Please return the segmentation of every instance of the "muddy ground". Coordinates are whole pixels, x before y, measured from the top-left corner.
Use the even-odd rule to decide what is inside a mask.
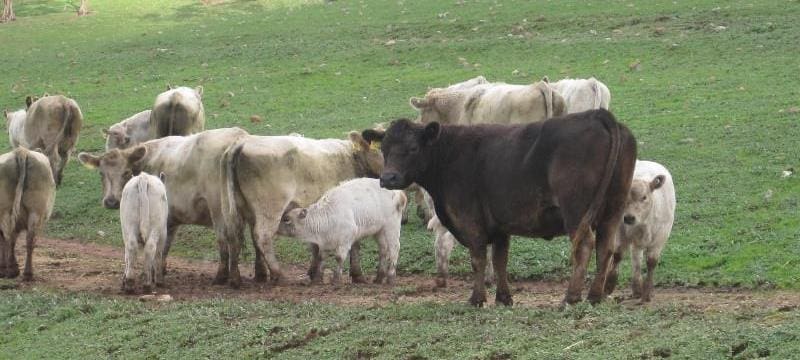
[[[311,301],[344,305],[379,306],[394,303],[433,302],[437,303],[466,302],[471,286],[467,278],[459,277],[451,278],[447,288],[435,288],[433,275],[399,275],[395,286],[345,283],[337,288],[329,284],[309,286],[303,266],[283,264],[291,283],[278,286],[252,282],[252,264],[244,264],[239,268],[244,278],[239,290],[211,284],[217,266],[215,262],[192,260],[176,257],[169,257],[165,288],[156,289],[158,294],[169,294],[174,301],[189,301],[212,298],[231,298],[293,302]],[[138,298],[141,294],[127,295],[120,292],[123,257],[122,248],[59,239],[38,239],[34,258],[34,282],[18,282],[11,286],[23,289],[47,288],[68,292],[81,292],[121,298]],[[740,289],[700,288],[656,288],[654,303],[643,306],[660,307],[677,304],[703,311],[733,311],[746,308],[777,309],[787,310],[800,306],[800,292],[788,290],[757,291]],[[533,281],[511,281],[516,306],[546,308],[557,308],[566,287],[566,283]],[[614,300],[631,307],[641,306],[637,301],[626,299],[630,292],[625,288],[614,294]],[[24,260],[24,246],[17,246],[18,259]],[[331,277],[328,270],[326,281]],[[493,305],[493,295],[489,301]]]

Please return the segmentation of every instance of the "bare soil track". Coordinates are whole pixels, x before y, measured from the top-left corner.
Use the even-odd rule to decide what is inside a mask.
[[[305,274],[305,268],[298,265],[285,265],[292,283],[278,286],[252,282],[252,264],[242,264],[241,271],[244,277],[241,289],[212,285],[211,280],[216,270],[216,263],[172,257],[168,259],[168,271],[165,288],[157,289],[159,294],[168,294],[177,301],[188,301],[213,298],[229,298],[294,302],[318,302],[345,305],[378,306],[394,303],[409,303],[430,302],[439,303],[466,302],[472,284],[464,278],[452,278],[445,289],[435,288],[432,275],[399,275],[395,286],[347,283],[337,287],[328,284],[309,286]],[[139,297],[120,293],[120,288],[123,259],[122,249],[114,247],[74,241],[42,238],[38,241],[34,258],[34,282],[17,282],[17,287],[24,290],[42,288],[70,292],[82,292],[114,297]],[[733,311],[751,309],[767,309],[790,310],[800,306],[800,291],[784,290],[758,291],[739,289],[702,288],[656,288],[654,302],[645,306],[658,307],[679,305],[702,311]],[[556,282],[512,281],[515,306],[545,308],[557,308],[565,289],[565,284]],[[631,307],[639,306],[635,300],[623,300],[630,292],[624,288],[615,294],[615,300]],[[17,246],[18,258],[24,259],[24,246]]]

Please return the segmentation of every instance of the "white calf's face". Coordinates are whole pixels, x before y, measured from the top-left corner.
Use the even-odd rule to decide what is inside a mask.
[[[307,209],[303,208],[295,208],[285,212],[281,219],[278,231],[278,233],[285,236],[296,237],[303,234],[307,213]]]
[[[634,179],[632,183],[623,219],[623,223],[628,226],[632,226],[637,224],[643,220],[648,218],[653,208],[653,192],[661,187],[666,179],[662,174],[649,181],[638,179]]]

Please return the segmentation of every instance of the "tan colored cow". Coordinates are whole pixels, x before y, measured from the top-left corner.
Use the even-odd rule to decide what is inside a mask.
[[[152,139],[149,128],[149,123],[152,110],[145,110],[133,115],[126,119],[113,125],[108,129],[103,129],[103,132],[106,137],[106,151],[113,149],[124,149],[132,147],[144,142]]]
[[[608,110],[611,97],[610,91],[607,86],[593,77],[586,79],[563,79],[550,84],[564,99],[567,105],[567,113],[574,113],[603,108]]]
[[[200,132],[204,130],[205,117],[202,101],[203,89],[201,85],[194,89],[187,87],[181,87],[173,88],[168,86],[167,91],[158,95],[155,101],[149,121],[150,135],[151,140],[167,136],[178,135],[188,135]]]
[[[61,183],[64,168],[78,140],[83,120],[83,115],[77,103],[73,100],[60,95],[45,96],[36,100],[30,97],[25,100],[28,107],[22,137],[19,141],[20,146],[30,149],[41,149],[48,158],[57,186]]]
[[[88,166],[99,168],[103,186],[103,205],[108,208],[118,208],[124,185],[133,175],[142,171],[150,173],[164,173],[168,180],[165,184],[169,200],[168,233],[167,242],[164,249],[164,259],[166,259],[172,241],[179,226],[185,224],[201,225],[214,229],[218,240],[220,255],[220,263],[214,283],[225,283],[228,279],[228,242],[222,220],[220,196],[223,185],[220,181],[220,161],[226,149],[248,133],[244,130],[237,128],[226,128],[206,131],[186,137],[172,136],[149,141],[132,148],[123,150],[114,149],[98,157],[85,153],[79,154],[79,160]]]
[[[0,155],[0,277],[15,278],[20,274],[14,250],[17,237],[22,231],[26,231],[26,248],[27,252],[26,261],[23,273],[23,280],[28,281],[33,280],[32,259],[33,249],[36,237],[43,229],[52,212],[55,196],[55,184],[47,156],[18,146],[14,151]]]
[[[382,169],[383,159],[379,150],[373,148],[356,132],[351,132],[348,140],[329,139],[321,140],[290,136],[248,136],[226,153],[223,164],[226,189],[223,196],[225,223],[231,227],[231,231],[238,232],[243,224],[250,225],[252,236],[257,248],[257,259],[262,258],[266,261],[272,280],[278,282],[285,281],[273,248],[273,243],[283,212],[292,201],[300,206],[310,206],[329,189],[346,180],[359,177],[376,177]],[[312,262],[309,274],[313,282],[321,282],[322,275],[315,270],[321,258],[318,246],[311,246]],[[231,282],[237,281],[239,244],[233,243],[230,250]],[[356,244],[351,253],[351,276],[354,282],[362,282]],[[266,280],[266,268],[256,267],[256,280]],[[240,237],[235,235],[228,238]]]
[[[420,121],[424,123],[437,122],[444,124],[452,124],[467,125],[481,123],[496,123],[500,124],[523,123],[539,121],[564,114],[566,110],[564,99],[543,80],[530,85],[517,85],[502,83],[481,83],[473,79],[463,83],[476,82],[473,86],[465,87],[457,84],[450,88],[436,88],[429,91],[424,98],[411,97],[410,104],[420,112]]]

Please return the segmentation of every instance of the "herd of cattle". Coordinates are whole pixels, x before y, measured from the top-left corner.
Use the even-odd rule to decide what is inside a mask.
[[[408,200],[406,192],[415,190],[418,213],[433,231],[439,286],[446,286],[448,257],[456,240],[469,249],[473,270],[472,305],[482,305],[486,300],[486,282],[496,282],[496,303],[512,304],[506,268],[511,235],[545,238],[568,235],[572,245],[572,272],[564,302],[580,302],[590,256],[595,250],[597,270],[586,299],[594,303],[608,296],[615,288],[619,263],[627,250],[633,255],[633,296],[649,301],[652,295],[654,269],[672,228],[675,206],[674,186],[669,171],[655,162],[637,161],[637,144],[630,130],[609,113],[610,91],[596,79],[566,79],[553,83],[546,79],[529,85],[494,84],[481,76],[448,87],[431,89],[423,98],[410,98],[410,104],[420,112],[418,120],[397,119],[388,126],[350,133],[347,139],[311,139],[300,136],[257,136],[239,128],[204,130],[203,88],[173,87],[156,97],[153,107],[106,129],[106,151],[100,155],[79,153],[80,163],[100,171],[105,208],[119,208],[125,251],[124,291],[135,292],[134,269],[137,249],[144,247],[144,291],[163,285],[167,254],[180,224],[197,224],[214,229],[220,260],[214,283],[240,286],[239,254],[248,228],[255,248],[255,281],[286,282],[272,244],[278,234],[307,241],[312,258],[308,274],[312,283],[323,282],[323,254],[333,254],[338,264],[331,282],[340,283],[344,262],[349,259],[352,282],[365,282],[360,265],[359,240],[373,236],[378,242],[379,262],[375,282],[394,283],[400,246],[400,230]],[[14,252],[17,235],[26,231],[27,256],[22,279],[31,281],[33,244],[50,215],[65,164],[74,148],[84,119],[77,103],[65,96],[27,97],[25,110],[5,112],[13,151],[0,156],[0,277],[17,277],[20,271]],[[641,266],[646,255],[647,277],[642,281]]]

